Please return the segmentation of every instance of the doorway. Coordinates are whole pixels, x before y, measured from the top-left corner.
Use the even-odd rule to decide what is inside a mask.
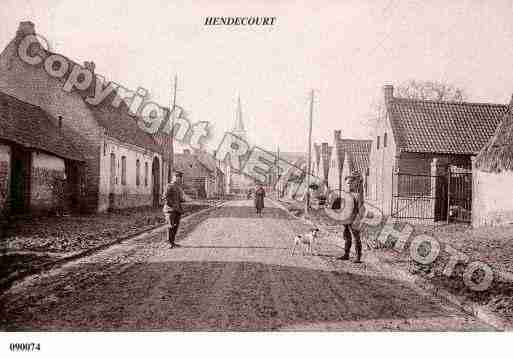
[[[152,184],[153,206],[155,207],[159,207],[160,205],[160,165],[159,158],[155,157],[152,164]]]
[[[31,156],[31,152],[20,148],[13,147],[11,158],[11,170],[10,193],[10,210],[13,215],[27,213],[30,203],[30,198]]]
[[[114,208],[115,196],[116,173],[116,157],[114,153],[110,153],[110,167],[109,188],[109,209],[110,209]]]

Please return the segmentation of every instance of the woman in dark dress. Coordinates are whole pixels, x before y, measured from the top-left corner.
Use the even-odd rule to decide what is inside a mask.
[[[264,207],[264,202],[265,192],[264,188],[260,185],[259,185],[256,190],[254,196],[254,200],[256,211],[257,214],[261,216],[262,214],[262,210]]]

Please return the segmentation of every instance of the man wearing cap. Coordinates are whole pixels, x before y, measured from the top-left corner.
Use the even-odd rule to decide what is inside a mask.
[[[353,226],[354,221],[357,217],[364,203],[362,187],[362,178],[360,174],[353,172],[350,176],[346,176],[345,181],[350,194],[354,201],[353,219],[351,223],[347,224],[344,224],[344,230],[343,234],[345,242],[345,251],[343,256],[338,259],[343,260],[348,260],[352,244],[353,238],[355,242],[355,247],[356,257],[354,261],[356,263],[361,263],[362,247],[360,235],[360,231]]]
[[[169,226],[168,233],[168,238],[171,248],[176,247],[175,239],[181,216],[183,212],[182,202],[184,202],[184,198],[183,191],[181,187],[182,181],[182,174],[179,172],[172,172],[171,182],[167,184],[165,192],[163,197],[164,203],[163,211],[166,218],[166,222]]]

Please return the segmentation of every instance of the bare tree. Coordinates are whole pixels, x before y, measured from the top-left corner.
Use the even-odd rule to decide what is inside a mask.
[[[395,96],[405,98],[424,100],[447,101],[451,101],[460,102],[465,100],[466,96],[463,90],[453,85],[440,82],[430,81],[424,81],[410,80],[398,86],[395,90]]]
[[[460,102],[465,101],[467,96],[464,90],[455,86],[456,85],[433,81],[408,80],[394,88],[394,96],[396,97],[423,100],[448,101]],[[378,99],[376,99],[371,103],[370,110],[366,117],[361,123],[368,128],[370,134],[376,126],[386,115],[386,110],[383,97],[382,96]]]

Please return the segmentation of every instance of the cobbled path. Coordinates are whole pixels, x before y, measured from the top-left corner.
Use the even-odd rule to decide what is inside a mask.
[[[212,212],[185,220],[179,233],[180,247],[171,250],[160,234],[136,241],[128,241],[41,275],[29,278],[13,287],[0,298],[0,326],[1,330],[71,331],[76,330],[115,331],[190,331],[331,330],[490,330],[488,326],[463,313],[459,310],[421,292],[367,264],[336,261],[341,251],[328,238],[323,238],[314,255],[305,255],[300,251],[291,257],[292,238],[296,234],[305,232],[308,228],[298,220],[291,220],[287,213],[267,201],[263,217],[256,217],[251,201],[233,201]]]

